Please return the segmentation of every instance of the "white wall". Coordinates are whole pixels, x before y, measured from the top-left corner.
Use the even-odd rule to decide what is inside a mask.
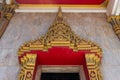
[[[11,4],[11,0],[6,0],[7,5],[8,4]]]
[[[0,2],[1,4],[3,0],[0,0]]]
[[[120,13],[120,0],[109,0],[109,2],[107,8],[107,14],[108,16],[113,15],[119,15]]]
[[[118,5],[116,11],[116,15],[120,15],[120,0],[118,0]]]

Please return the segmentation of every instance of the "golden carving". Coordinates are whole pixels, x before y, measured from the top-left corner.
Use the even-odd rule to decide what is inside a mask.
[[[0,38],[1,38],[6,29],[8,24],[9,24],[10,19],[11,19],[15,12],[15,10],[17,7],[17,5],[15,4],[6,4],[6,2],[7,1],[3,0],[1,13],[0,24]]]
[[[100,70],[100,59],[97,55],[93,54],[92,54],[88,53],[90,54],[85,54],[86,62],[89,75],[90,80],[102,80],[102,78]]]
[[[4,18],[8,20],[10,20],[14,13],[15,13],[15,9],[18,7],[17,4],[11,3],[13,4],[6,4],[6,2],[7,1],[3,0],[1,13],[3,19]]]
[[[97,72],[95,73],[92,72],[90,75],[91,75],[90,78],[90,79],[92,80],[91,77],[95,76],[92,74],[99,75],[94,77],[96,78],[93,79],[98,80],[102,80],[102,78],[97,78],[101,76],[102,75],[98,72],[100,71],[95,69],[98,68],[99,70],[99,65],[96,65],[100,63],[102,55],[102,51],[101,48],[94,43],[90,42],[92,41],[87,41],[83,39],[79,38],[79,36],[78,36],[71,30],[70,26],[69,26],[66,24],[62,15],[61,9],[59,9],[58,15],[55,20],[54,22],[50,27],[48,31],[45,35],[38,39],[31,41],[28,42],[23,44],[23,46],[21,46],[18,52],[18,56],[21,62],[24,59],[20,57],[23,57],[24,54],[25,56],[24,52],[28,52],[32,50],[39,50],[46,51],[53,46],[69,46],[70,49],[71,47],[74,51],[85,50],[90,50],[90,53],[94,53],[95,55],[96,63],[95,66],[97,67],[91,70],[95,70]],[[88,57],[85,58],[88,59]],[[19,74],[22,75],[22,73]],[[23,79],[18,79],[21,80]]]
[[[68,46],[74,50],[74,51],[83,50],[83,49],[87,50],[91,50],[91,52],[96,52],[101,58],[101,54],[102,52],[100,47],[90,41],[87,41],[83,39],[79,38],[79,36],[78,36],[71,30],[70,26],[68,26],[65,22],[63,17],[61,11],[59,11],[58,15],[55,20],[55,21],[52,26],[51,26],[46,34],[40,38],[36,40],[30,41],[26,43],[24,43],[24,45],[20,47],[19,52],[18,50],[18,54],[19,56],[23,54],[23,52],[32,50],[36,49],[34,50],[42,50],[46,51],[53,46]]]
[[[22,56],[21,63],[21,69],[20,74],[18,80],[33,80],[35,68],[37,56],[36,54],[26,54],[23,58]]]
[[[113,29],[116,34],[119,38],[120,40],[120,15],[118,16],[111,16],[108,18],[108,22],[110,22],[113,27]]]

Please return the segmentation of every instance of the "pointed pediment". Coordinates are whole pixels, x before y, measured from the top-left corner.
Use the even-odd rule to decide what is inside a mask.
[[[100,74],[100,69],[99,65],[101,61],[102,53],[101,48],[95,44],[90,41],[85,41],[87,40],[82,39],[73,32],[68,24],[66,24],[63,16],[62,15],[62,10],[59,8],[58,14],[54,22],[50,27],[46,34],[38,39],[25,43],[23,46],[22,45],[18,52],[18,55],[20,62],[22,68],[21,69],[19,77],[19,80],[27,80],[28,78],[28,77],[25,76],[28,75],[28,76],[30,75],[26,73],[29,71],[29,72],[31,71],[31,73],[32,75],[36,74],[34,73],[37,67],[35,66],[41,65],[41,61],[39,65],[38,62],[39,62],[41,57],[39,57],[43,55],[43,54],[48,54],[52,56],[46,56],[44,55],[44,59],[45,57],[46,59],[52,62],[49,63],[56,61],[58,66],[59,66],[59,59],[63,59],[63,62],[66,66],[66,62],[64,62],[66,60],[69,62],[67,63],[74,61],[75,60],[75,64],[80,59],[80,62],[82,62],[82,66],[86,65],[85,66],[85,67],[89,73],[88,74],[88,78],[89,76],[90,80],[98,80],[96,79],[102,80],[101,73]],[[67,57],[63,57],[63,55],[62,56],[62,58],[58,58],[61,56],[61,54],[66,54],[68,56],[69,59],[65,59]],[[30,77],[29,79],[32,80],[33,80],[34,77]],[[76,57],[73,55],[76,53],[78,57]],[[62,48],[63,50],[63,52],[59,52]],[[71,57],[71,52],[73,56],[72,59]],[[52,61],[52,58],[56,58],[54,59],[54,61]],[[77,58],[79,57],[79,59],[74,59]],[[57,57],[55,56],[57,53]],[[30,68],[31,66],[31,70],[28,70],[30,69]],[[49,50],[54,49],[51,51]],[[51,58],[47,58],[49,57],[51,57]],[[80,55],[77,54],[82,54]],[[67,54],[65,53],[69,53]],[[69,60],[73,60],[71,61]],[[60,63],[61,65],[61,62]]]
[[[76,44],[76,42],[79,42],[80,38],[77,37],[71,29],[69,25],[65,22],[62,12],[61,8],[59,8],[58,13],[54,22],[50,27],[48,31],[44,37],[44,39],[43,37],[44,43],[42,43],[46,45],[49,44],[54,41],[54,42],[58,42],[62,43],[62,41],[64,45],[64,42],[68,42],[71,43]]]
[[[24,50],[26,51],[29,50],[33,50],[33,49],[46,51],[53,46],[68,46],[74,50],[74,51],[83,50],[83,49],[85,50],[89,50],[93,49],[93,50],[95,49],[99,56],[102,56],[101,52],[101,48],[94,43],[93,43],[90,41],[85,40],[81,38],[72,31],[69,25],[65,22],[64,17],[63,17],[61,8],[59,8],[58,14],[55,19],[54,23],[52,24],[46,34],[44,35],[38,39],[31,41],[30,41],[26,43],[22,46],[21,47],[19,50],[19,53],[17,54],[21,55]]]

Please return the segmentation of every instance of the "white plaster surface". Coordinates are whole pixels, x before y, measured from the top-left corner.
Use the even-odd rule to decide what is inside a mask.
[[[107,14],[108,16],[113,15],[120,15],[120,0],[109,0],[109,2],[107,6]]]
[[[19,65],[17,55],[17,51],[20,46],[25,42],[31,40],[33,40],[37,38],[46,33],[48,29],[53,22],[55,18],[56,14],[54,13],[16,13],[12,19],[5,33],[0,40],[0,80],[17,80],[17,78],[19,71]],[[91,40],[91,41],[96,43],[102,48],[103,52],[103,56],[102,60],[101,69],[103,76],[103,80],[120,80],[120,42],[117,36],[115,35],[111,25],[107,22],[105,14],[87,13],[66,13],[62,15],[64,15],[65,19],[70,26],[71,26],[72,30],[82,38],[86,39],[87,40]]]

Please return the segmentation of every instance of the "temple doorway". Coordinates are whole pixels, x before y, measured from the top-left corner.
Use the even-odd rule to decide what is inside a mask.
[[[69,66],[71,65],[65,66],[54,66],[56,65],[52,66],[54,65],[49,66],[45,65],[47,66],[38,66],[36,73],[35,80],[50,80],[48,79],[53,80],[86,80],[85,74],[83,66],[77,65],[79,66],[72,66],[74,65]]]
[[[80,80],[79,75],[79,73],[42,73],[41,78],[40,80]]]
[[[55,20],[54,25],[53,23],[46,34],[40,38],[37,39],[26,43],[22,46],[20,47],[18,52],[18,56],[21,66],[21,70],[19,76],[19,80],[40,80],[42,76],[44,80],[44,75],[44,74],[41,74],[45,72],[45,73],[49,72],[58,73],[58,74],[55,75],[59,77],[58,78],[54,80],[58,80],[60,75],[61,79],[62,80],[62,78],[63,74],[60,74],[59,76],[59,72],[62,73],[75,73],[75,72],[79,73],[79,76],[80,80],[102,80],[102,77],[100,72],[100,68],[99,66],[101,61],[102,55],[102,51],[100,47],[94,43],[93,43],[90,41],[85,40],[81,38],[73,32],[68,24],[66,24],[62,15],[61,9],[59,9],[58,15]],[[49,74],[52,75],[53,75],[53,76],[51,80],[54,79],[54,75],[55,74]],[[69,79],[63,79],[66,80],[71,80],[71,79],[68,78]],[[47,74],[45,74],[45,76],[47,75],[48,77],[50,76]],[[76,79],[74,80],[78,80],[78,78]],[[66,75],[68,74],[64,74]],[[40,69],[37,69],[38,68]],[[67,75],[66,77],[67,78]]]

